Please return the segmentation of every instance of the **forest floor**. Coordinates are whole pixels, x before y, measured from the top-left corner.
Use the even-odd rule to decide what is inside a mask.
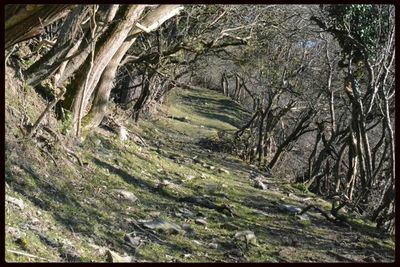
[[[11,76],[6,78],[6,146],[5,179],[6,183],[5,236],[5,254],[7,262],[102,262],[106,261],[163,262],[394,262],[394,240],[377,231],[372,223],[354,216],[349,216],[349,225],[343,226],[331,222],[312,209],[302,216],[290,213],[290,208],[304,208],[310,203],[329,213],[332,204],[297,186],[292,186],[282,178],[266,176],[255,168],[228,154],[212,151],[205,144],[211,140],[218,140],[218,132],[224,131],[228,134],[237,129],[248,114],[237,104],[217,92],[205,89],[193,90],[177,89],[172,92],[155,118],[143,120],[137,126],[127,120],[126,127],[144,139],[147,145],[134,142],[133,133],[128,141],[122,142],[116,134],[101,128],[78,144],[69,146],[84,162],[83,167],[56,142],[37,139],[23,139],[18,127],[24,110],[33,123],[46,105],[36,93],[26,89]],[[262,176],[269,189],[254,188],[253,176]],[[47,127],[63,127],[49,117]]]

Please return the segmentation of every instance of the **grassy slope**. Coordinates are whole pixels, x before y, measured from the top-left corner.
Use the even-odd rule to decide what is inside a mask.
[[[240,249],[246,254],[242,261],[262,262],[347,261],[343,257],[335,256],[331,251],[354,261],[368,260],[371,255],[377,260],[392,261],[394,257],[394,242],[389,239],[381,239],[369,223],[357,219],[352,230],[331,224],[317,213],[309,212],[311,222],[303,223],[294,217],[279,211],[276,207],[277,203],[305,206],[304,197],[311,197],[316,205],[328,210],[329,204],[313,195],[290,186],[278,184],[265,191],[255,189],[248,177],[252,168],[231,156],[221,153],[211,153],[196,144],[202,138],[216,138],[218,130],[232,131],[239,127],[241,119],[247,116],[236,104],[218,93],[207,90],[188,91],[179,89],[171,94],[158,119],[139,122],[139,127],[131,125],[148,143],[150,147],[141,147],[132,141],[121,143],[117,137],[102,131],[92,134],[78,147],[74,148],[89,165],[81,167],[61,150],[55,148],[53,154],[57,162],[57,167],[46,154],[40,152],[32,141],[21,141],[20,134],[15,127],[16,120],[10,110],[6,109],[6,161],[5,166],[6,194],[23,200],[25,205],[22,210],[7,202],[6,209],[6,250],[22,251],[45,259],[40,259],[19,255],[6,251],[6,260],[10,262],[19,261],[106,261],[103,246],[121,254],[134,255],[138,261],[182,261],[187,262],[232,261],[233,250]],[[136,227],[132,222],[156,217],[181,225],[188,224],[195,231],[182,235],[172,235],[156,234],[161,241]],[[229,204],[240,217],[227,217],[216,211],[179,201],[179,198],[192,195],[213,196],[217,204]],[[255,233],[258,243],[247,248],[244,243],[233,239],[235,232],[221,227],[226,222],[230,222],[242,230],[250,229]],[[188,219],[177,214],[179,208],[185,208],[208,219],[207,227],[195,223],[196,216]],[[6,88],[6,105],[17,109],[20,88]],[[136,252],[123,241],[125,234],[134,232],[144,240]],[[33,121],[44,108],[35,94],[30,93],[28,102],[37,106],[27,111]],[[132,191],[139,199],[135,204],[120,199],[113,189],[122,189]],[[158,183],[166,178],[172,185],[161,189],[157,188]],[[166,116],[187,117],[188,121],[184,123]],[[196,164],[191,160],[195,156],[202,161]],[[218,243],[217,249],[209,247],[210,243]],[[265,215],[255,214],[256,210],[264,211]],[[188,175],[194,175],[194,179],[187,181]],[[161,152],[157,152],[156,145],[161,146]],[[220,168],[227,169],[229,173],[222,172]],[[276,183],[281,181],[275,177]]]

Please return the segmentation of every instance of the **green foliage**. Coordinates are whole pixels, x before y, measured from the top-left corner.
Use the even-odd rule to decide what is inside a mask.
[[[61,130],[62,134],[66,134],[72,129],[73,125],[73,118],[72,114],[69,110],[63,109],[64,115],[63,121],[62,123]]]
[[[351,5],[331,5],[326,8],[327,13],[331,20],[331,28],[328,29],[337,39],[343,50],[343,52],[346,56],[353,52],[353,58],[360,57],[360,50],[365,50],[370,53],[372,57],[375,57],[377,50],[386,38],[389,33],[388,20],[384,19],[384,17],[389,15],[389,11],[388,6],[357,4]],[[357,41],[355,42],[349,42],[349,35]]]
[[[297,189],[304,193],[307,193],[308,191],[308,189],[306,185],[302,183],[296,183],[298,184],[293,184],[291,185],[292,187]]]

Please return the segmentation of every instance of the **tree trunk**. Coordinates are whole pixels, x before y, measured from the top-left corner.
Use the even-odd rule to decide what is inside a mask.
[[[91,40],[91,35],[90,30],[87,30],[82,39],[78,48],[73,47],[68,54],[69,57],[76,53],[73,50],[79,51],[79,54],[75,56],[69,60],[63,62],[64,70],[60,71],[58,75],[56,83],[56,88],[62,84],[70,77],[80,68],[87,58],[90,53],[90,43],[95,40]],[[100,19],[104,26],[99,29],[96,33],[96,35],[101,35],[109,28],[108,25],[114,18],[119,8],[119,5],[111,5],[108,12],[105,16],[101,16]],[[67,107],[69,108],[74,95],[67,91],[66,98],[71,100]]]
[[[73,83],[76,91],[75,96],[73,99],[71,111],[72,110],[75,133],[79,127],[77,123],[82,117],[87,108],[89,100],[105,68],[126,38],[133,25],[138,19],[143,10],[144,6],[142,5],[131,5],[122,9],[118,17],[120,20],[115,26],[109,29],[109,30],[96,48],[94,59],[92,63],[90,58],[87,58],[86,61],[78,71],[78,72]],[[93,68],[89,67],[93,64]]]
[[[11,47],[16,43],[24,41],[44,32],[44,27],[66,16],[74,5],[58,5],[6,5],[5,10],[5,14],[6,18],[5,23],[5,50]]]
[[[80,5],[73,10],[68,16],[60,29],[60,33],[56,43],[51,49],[50,51],[43,56],[36,62],[27,69],[27,83],[34,87],[40,83],[43,80],[54,73],[61,63],[60,59],[63,59],[74,45],[76,35],[83,20],[86,16],[90,6]]]
[[[277,149],[276,153],[271,161],[268,165],[268,167],[272,170],[279,159],[282,153],[289,145],[291,143],[297,140],[300,136],[306,132],[305,130],[309,125],[310,124],[309,119],[313,117],[316,113],[314,109],[309,109],[307,113],[300,119],[295,128],[291,133]]]
[[[123,57],[135,41],[138,34],[142,32],[142,29],[134,27],[130,32],[128,37],[117,51],[105,69],[102,75],[96,90],[96,93],[92,107],[88,114],[84,119],[84,127],[86,131],[96,127],[100,124],[106,113],[108,101],[115,75]],[[182,7],[178,5],[161,5],[147,15],[140,24],[145,29],[156,29],[168,19],[176,15]],[[137,16],[140,16],[139,12]]]

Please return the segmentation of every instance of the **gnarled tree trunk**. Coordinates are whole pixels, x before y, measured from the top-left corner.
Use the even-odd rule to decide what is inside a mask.
[[[109,96],[112,88],[112,84],[116,74],[119,65],[123,57],[136,40],[136,36],[143,31],[144,28],[147,31],[156,29],[165,22],[165,21],[179,13],[181,6],[177,5],[161,5],[149,13],[140,24],[141,28],[134,27],[130,32],[128,37],[117,51],[105,69],[102,75],[96,90],[96,93],[92,107],[87,116],[85,117],[83,122],[85,130],[90,130],[90,129],[98,126],[106,113]]]
[[[24,41],[42,33],[44,31],[44,27],[66,16],[74,5],[7,5],[5,8],[5,49],[7,49],[19,42]]]
[[[103,38],[96,47],[93,63],[91,58],[87,58],[85,62],[78,71],[73,82],[74,89],[76,90],[73,99],[71,109],[73,116],[74,126],[75,132],[78,128],[78,121],[82,118],[83,114],[86,109],[90,98],[105,68],[126,38],[133,25],[139,18],[145,6],[141,5],[131,5],[122,9],[118,16],[119,21],[114,27],[110,28]]]

